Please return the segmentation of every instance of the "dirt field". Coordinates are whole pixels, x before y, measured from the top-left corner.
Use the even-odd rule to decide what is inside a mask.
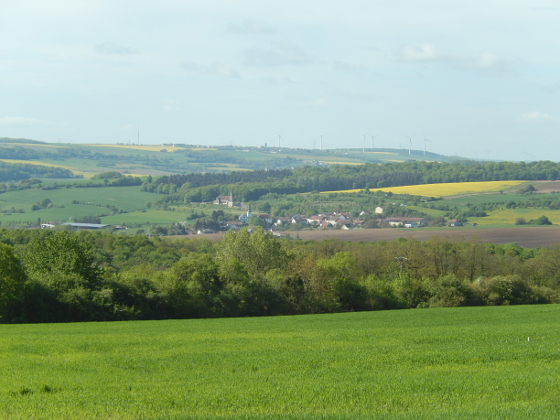
[[[547,193],[556,192],[560,191],[560,181],[544,181],[533,184],[535,187],[537,192],[542,193]]]
[[[456,230],[451,228],[443,230],[409,229],[365,229],[344,231],[340,230],[329,230],[323,231],[315,230],[295,232],[288,232],[293,239],[297,236],[303,240],[314,240],[318,241],[332,239],[354,242],[371,242],[395,240],[402,237],[415,239],[423,241],[436,237],[449,237],[467,241],[475,239],[485,242],[500,244],[516,243],[525,248],[533,248],[546,247],[556,244],[560,244],[560,226],[549,226],[547,227],[529,227],[485,229],[478,227]],[[221,240],[223,233],[200,235],[196,237],[203,237],[213,240]]]

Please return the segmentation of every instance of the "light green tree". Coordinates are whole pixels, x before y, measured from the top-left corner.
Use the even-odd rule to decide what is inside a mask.
[[[233,258],[241,263],[245,268],[250,276],[263,275],[268,271],[275,268],[283,268],[288,260],[288,256],[281,243],[270,234],[266,232],[260,227],[251,232],[245,229],[238,231],[229,231],[226,233],[218,251],[217,257],[218,261],[226,261]]]

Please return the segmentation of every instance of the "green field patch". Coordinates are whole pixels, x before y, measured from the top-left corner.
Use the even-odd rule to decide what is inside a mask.
[[[104,419],[352,419],[559,418],[558,391],[560,330],[558,305],[388,311],[283,317],[36,325],[0,325],[0,418],[19,420],[65,418]]]
[[[437,217],[443,216],[446,212],[441,210],[427,208],[420,206],[408,205],[404,208],[414,210],[424,213],[429,216],[434,218]]]
[[[158,198],[158,196],[150,193],[140,191],[140,186],[128,187],[80,188],[62,188],[49,190],[35,189],[8,192],[0,195],[0,209],[9,209],[13,207],[17,209],[23,209],[26,213],[13,213],[12,215],[0,214],[0,220],[4,224],[11,221],[36,222],[38,218],[55,221],[67,221],[71,218],[75,219],[87,216],[94,216],[113,212],[106,205],[112,206],[124,211],[132,211],[144,209],[147,202]],[[54,207],[31,212],[31,205],[46,198],[50,199]],[[72,202],[78,201],[79,205]]]
[[[530,209],[518,208],[516,209],[502,209],[493,211],[486,217],[476,219],[477,223],[481,225],[496,224],[496,223],[514,225],[517,218],[524,218],[527,222],[538,219],[540,216],[544,215],[554,224],[560,224],[560,211],[547,209]]]

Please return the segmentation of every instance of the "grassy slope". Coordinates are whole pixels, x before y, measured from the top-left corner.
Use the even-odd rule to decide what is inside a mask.
[[[560,224],[560,211],[556,210],[537,208],[523,208],[507,209],[503,204],[500,208],[492,211],[488,211],[489,216],[481,218],[472,218],[468,221],[477,222],[480,226],[491,227],[504,227],[513,226],[516,219],[522,217],[528,221],[532,219],[536,219],[545,214],[553,224]],[[525,202],[532,198],[541,197],[544,195],[510,194],[483,194],[471,196],[446,199],[438,203],[451,206],[456,206],[461,209],[467,209],[466,203],[470,203],[476,205],[486,203],[492,203],[513,201],[519,203]],[[560,195],[557,192],[550,194],[546,194],[546,198],[555,199]]]
[[[448,418],[558,418],[560,414],[558,395],[560,388],[560,326],[557,321],[560,306],[495,307],[416,310],[291,317],[39,325],[0,325],[0,419],[50,419],[54,418],[115,419],[303,418],[330,419],[385,418],[389,419]]]
[[[73,199],[82,202],[89,202],[93,204],[110,205],[126,211],[138,210],[145,208],[145,203],[159,198],[159,195],[140,191],[140,186],[129,187],[85,188],[78,188],[50,190],[32,189],[28,190],[8,192],[0,195],[0,209],[7,209],[12,207],[25,210],[24,214],[16,213],[10,215],[0,214],[0,220],[4,224],[14,220],[33,222],[40,218],[44,220],[67,221],[69,217],[78,218],[88,215],[92,216],[111,212],[106,207],[78,204],[72,204]],[[48,197],[55,206],[64,206],[64,208],[54,208],[31,211],[31,206],[35,203]],[[141,219],[146,220],[146,215]]]

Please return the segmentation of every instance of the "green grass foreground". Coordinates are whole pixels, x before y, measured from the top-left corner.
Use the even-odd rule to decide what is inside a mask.
[[[560,305],[525,306],[429,309],[262,318],[254,318],[27,325],[0,325],[0,418],[7,419],[417,419],[497,419],[560,418]]]

